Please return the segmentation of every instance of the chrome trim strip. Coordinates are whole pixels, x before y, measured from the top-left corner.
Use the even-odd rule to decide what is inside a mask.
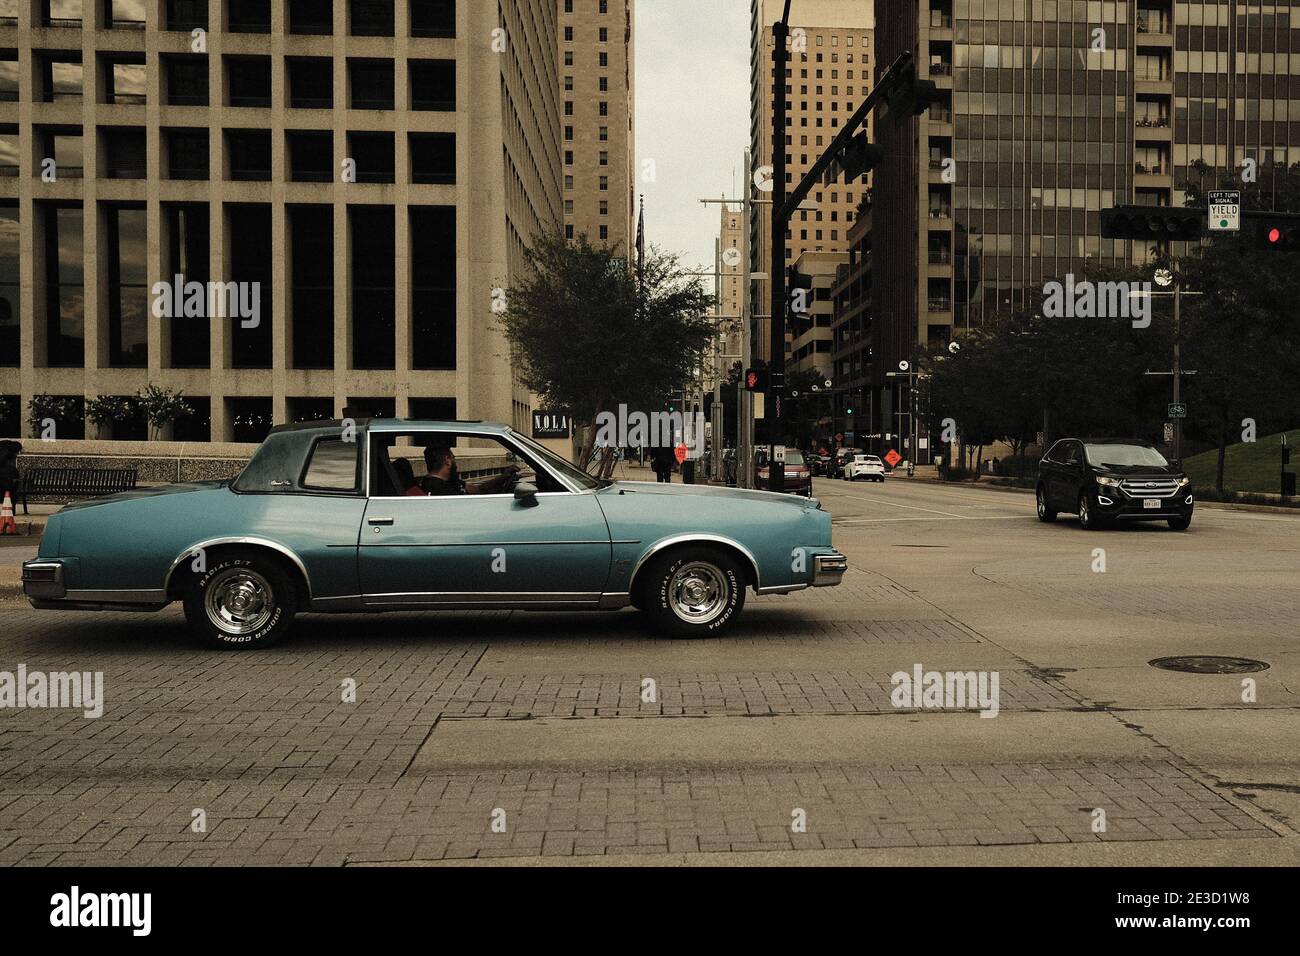
[[[368,600],[376,598],[419,599],[434,599],[455,601],[492,600],[508,600],[523,603],[562,601],[566,602],[595,601],[600,599],[601,592],[483,592],[390,592],[368,593],[362,596]]]
[[[101,603],[158,604],[167,602],[166,591],[158,589],[82,590],[66,590],[65,600]]]
[[[811,586],[807,583],[801,583],[790,585],[780,585],[756,588],[754,592],[761,595],[768,594],[782,594],[802,590]]]
[[[630,606],[631,602],[630,593],[624,592],[622,593],[605,593],[601,595],[599,606],[602,609],[616,610]]]
[[[447,547],[468,548],[479,547],[486,548],[512,546],[517,547],[540,545],[610,545],[607,539],[583,540],[513,541],[465,542],[430,543],[397,543],[371,542],[367,539],[359,546],[363,548],[401,547],[414,548],[440,548]]]
[[[284,545],[264,538],[249,536],[231,536],[211,539],[195,544],[181,552],[172,563],[164,579],[162,590],[164,594],[168,592],[172,576],[180,565],[196,551],[229,544],[242,544],[267,547],[288,558],[300,571],[307,586],[308,593],[305,597],[310,598],[313,589],[311,579],[304,564],[298,556]]]
[[[757,561],[750,550],[735,540],[717,534],[692,532],[671,536],[655,543],[639,558],[629,577],[629,581],[635,581],[637,573],[646,562],[657,553],[676,544],[695,542],[707,542],[724,544],[739,550],[747,559],[753,571],[756,593],[764,593],[760,588],[761,579]]]

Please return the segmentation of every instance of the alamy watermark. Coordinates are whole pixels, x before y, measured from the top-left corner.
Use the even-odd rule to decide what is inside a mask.
[[[1151,323],[1152,283],[1146,282],[1077,280],[1072,273],[1066,275],[1064,283],[1055,280],[1045,284],[1042,311],[1046,318],[1121,318],[1130,319],[1134,328],[1148,328]]]
[[[186,282],[183,275],[177,273],[171,281],[159,281],[150,288],[153,295],[152,314],[158,318],[238,318],[242,328],[257,328],[260,324],[261,282],[201,282],[193,280]]]
[[[649,413],[629,410],[627,404],[620,404],[616,411],[601,411],[596,418],[597,432],[595,442],[599,447],[676,447],[684,444],[691,453],[702,450],[705,435],[705,415],[699,411],[692,418],[678,411]]]
[[[104,707],[103,672],[28,671],[26,664],[19,664],[15,672],[0,670],[0,708],[30,709],[80,709],[87,720],[102,716]]]
[[[894,707],[902,709],[945,709],[964,710],[979,709],[981,718],[996,717],[1000,709],[1000,676],[998,671],[925,671],[918,662],[911,672],[899,671],[891,675],[892,689],[890,699]]]

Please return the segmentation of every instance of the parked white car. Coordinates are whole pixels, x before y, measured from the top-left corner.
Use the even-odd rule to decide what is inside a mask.
[[[884,463],[878,456],[866,454],[858,454],[845,464],[844,469],[845,478],[851,481],[866,480],[884,482],[886,470]]]

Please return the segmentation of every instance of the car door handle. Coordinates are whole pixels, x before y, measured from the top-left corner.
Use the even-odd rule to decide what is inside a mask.
[[[373,517],[368,517],[367,520],[368,524],[373,525],[393,525],[395,520],[391,517],[383,517],[375,516]]]

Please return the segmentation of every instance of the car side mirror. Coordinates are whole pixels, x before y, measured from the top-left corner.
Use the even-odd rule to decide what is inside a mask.
[[[537,499],[538,489],[535,484],[528,482],[521,481],[516,484],[513,490],[513,494],[516,501],[528,507],[536,506],[538,504]]]
[[[1173,458],[1175,459],[1169,459],[1169,463],[1172,468],[1178,471],[1182,471],[1182,463],[1181,459]]]

